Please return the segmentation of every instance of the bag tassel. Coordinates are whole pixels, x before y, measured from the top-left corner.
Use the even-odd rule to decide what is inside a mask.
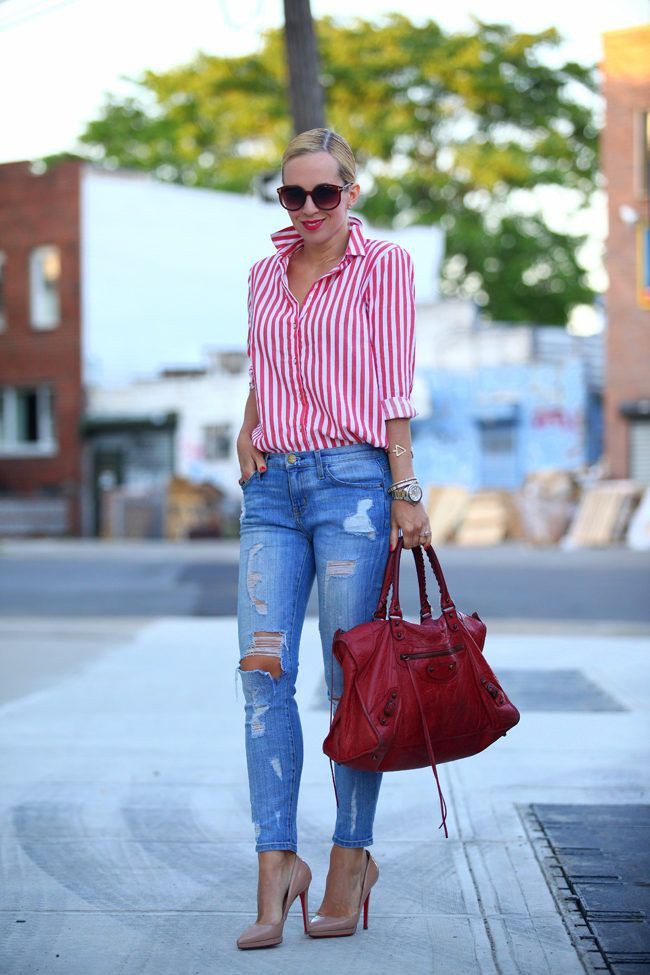
[[[438,790],[442,821],[439,827],[444,829],[445,839],[449,836],[446,824],[447,814],[446,802],[440,785],[434,753],[420,697],[410,666],[406,665],[413,686],[420,713],[428,753],[432,770]],[[337,808],[340,804],[335,779],[332,759],[329,758],[330,768]],[[330,731],[333,723],[333,697],[330,689]],[[332,680],[333,682],[333,647],[332,645],[331,665]]]
[[[441,825],[437,828],[443,828],[445,837],[448,838],[448,832],[446,824],[447,812],[446,802],[443,795],[439,781],[434,753],[423,708],[416,682],[409,664],[407,661],[407,668],[411,681],[420,712],[421,720],[431,766],[438,790],[442,820]]]

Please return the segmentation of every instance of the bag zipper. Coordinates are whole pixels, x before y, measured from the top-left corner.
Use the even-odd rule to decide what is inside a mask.
[[[399,655],[401,660],[412,659],[418,659],[452,654],[460,651],[464,649],[464,646],[460,646],[441,650],[410,653],[400,653]]]

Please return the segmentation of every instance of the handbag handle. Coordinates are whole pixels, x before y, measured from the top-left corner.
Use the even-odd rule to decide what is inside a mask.
[[[418,560],[416,552],[422,557],[421,549],[424,548],[435,575],[440,593],[440,604],[442,612],[448,624],[454,630],[458,629],[458,619],[454,603],[449,593],[442,568],[433,547],[429,544],[425,546],[417,546],[412,550],[418,567]],[[402,612],[399,602],[399,570],[401,553],[403,546],[403,537],[400,536],[393,554],[392,565],[392,597],[389,610],[389,619],[395,618],[402,621]],[[423,584],[424,571],[422,566],[422,577],[418,571],[418,581],[420,589],[421,613],[425,613],[425,606],[430,609]]]
[[[442,567],[431,544],[424,546],[416,546],[417,549],[424,548],[435,575],[440,593],[440,603],[442,611],[448,613],[452,610],[455,611],[455,607],[448,590]],[[402,612],[399,603],[399,569],[401,553],[403,546],[403,537],[399,536],[394,554],[392,586],[393,593],[388,617],[402,618]]]
[[[416,567],[420,597],[420,623],[429,618],[433,615],[426,591],[425,569],[422,555],[419,545],[412,549]],[[373,619],[385,619],[388,597],[393,581],[393,567],[396,549],[389,552],[385,568],[381,590],[376,609],[373,615]],[[402,542],[401,535],[398,541]]]

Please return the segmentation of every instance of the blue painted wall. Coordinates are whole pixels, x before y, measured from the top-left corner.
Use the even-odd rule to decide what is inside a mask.
[[[583,362],[574,356],[560,363],[533,362],[528,364],[485,366],[471,373],[430,370],[417,373],[429,389],[432,413],[414,418],[411,422],[414,450],[414,468],[419,479],[425,484],[461,484],[472,490],[491,487],[518,488],[528,473],[544,468],[574,469],[585,463],[592,463],[600,453],[601,429],[600,401],[588,392]]]

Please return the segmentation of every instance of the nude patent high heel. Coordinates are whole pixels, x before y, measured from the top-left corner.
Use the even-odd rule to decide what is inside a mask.
[[[312,937],[333,937],[353,935],[356,931],[362,906],[364,911],[363,928],[368,929],[369,900],[371,889],[377,881],[379,874],[378,865],[368,850],[365,850],[367,857],[362,883],[361,893],[358,908],[354,914],[341,917],[333,917],[316,914],[309,922],[307,933]]]
[[[283,938],[283,928],[290,908],[296,897],[300,897],[302,910],[304,930],[308,932],[308,889],[312,876],[309,866],[296,853],[284,902],[282,918],[279,922],[272,924],[264,924],[254,923],[244,930],[237,940],[237,947],[242,949],[270,947],[281,943]]]

